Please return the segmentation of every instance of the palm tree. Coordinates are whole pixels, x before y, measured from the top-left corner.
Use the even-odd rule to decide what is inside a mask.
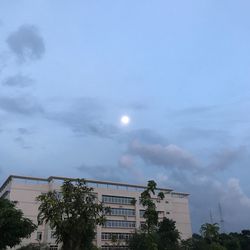
[[[209,242],[209,243],[218,241],[219,237],[219,228],[220,230],[218,223],[212,223],[214,224],[206,223],[202,225],[200,231],[202,237]]]

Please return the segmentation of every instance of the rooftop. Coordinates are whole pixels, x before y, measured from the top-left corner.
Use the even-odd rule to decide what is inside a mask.
[[[67,177],[51,176],[47,178],[33,177],[28,176],[10,175],[2,185],[0,188],[0,192],[2,192],[7,185],[13,180],[17,180],[22,182],[36,184],[46,183],[61,182],[65,180],[71,180],[73,181],[79,179],[83,179],[81,178],[71,178]],[[118,182],[104,181],[94,180],[88,179],[84,179],[86,183],[90,186],[98,188],[102,187],[116,189],[124,190],[137,191],[145,190],[147,186],[132,184],[122,183]],[[186,193],[175,192],[171,189],[165,188],[157,188],[158,191],[161,191],[178,195],[184,196],[188,196],[190,194]]]

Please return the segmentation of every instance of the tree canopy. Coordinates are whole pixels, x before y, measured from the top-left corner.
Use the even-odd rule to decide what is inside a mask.
[[[141,231],[136,232],[129,242],[129,248],[132,250],[172,250],[177,249],[179,237],[179,233],[175,226],[175,221],[165,218],[164,218],[162,222],[159,222],[158,213],[156,209],[155,201],[153,200],[153,196],[155,196],[157,185],[152,179],[148,183],[147,188],[141,193],[140,198],[140,204],[146,209],[143,216],[145,219],[145,224]],[[158,192],[157,197],[158,200],[163,200],[165,196],[163,192]]]
[[[63,246],[62,247],[63,250],[89,250],[93,248],[92,242],[95,236],[95,231],[96,225],[102,225],[105,221],[105,214],[108,209],[104,207],[102,203],[98,201],[93,189],[93,188],[87,186],[83,179],[79,179],[74,181],[70,180],[65,180],[61,188],[60,192],[55,190],[41,195],[37,198],[40,202],[38,219],[47,223],[49,223],[54,232],[54,236],[57,238],[57,243],[62,242]]]
[[[201,235],[197,234],[193,234],[192,238],[181,242],[181,249],[184,250],[250,250],[250,230],[244,230],[240,233],[227,233],[229,234],[219,232],[219,225],[216,223],[212,224],[206,223],[201,226],[200,231]]]
[[[22,211],[16,208],[16,203],[8,200],[6,199],[0,198],[0,250],[6,249],[8,247],[13,247],[19,244],[20,244],[22,239],[30,237],[31,233],[36,229],[36,225],[29,219],[24,217]]]

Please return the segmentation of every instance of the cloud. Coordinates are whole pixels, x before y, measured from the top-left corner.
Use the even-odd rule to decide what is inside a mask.
[[[220,151],[214,154],[212,162],[208,165],[207,169],[210,170],[224,170],[233,165],[244,159],[248,154],[248,151],[246,146],[240,146],[240,147],[232,149],[231,148],[227,148]]]
[[[0,109],[1,109],[6,112],[11,113],[23,115],[31,115],[40,114],[44,112],[43,108],[34,98],[30,96],[26,96],[10,97],[0,96]]]
[[[7,43],[12,52],[14,53],[20,62],[23,62],[31,60],[36,60],[41,59],[43,55],[45,52],[45,47],[43,39],[40,35],[37,28],[35,26],[31,25],[23,25],[19,27],[19,29],[12,33],[11,33],[7,39]]]
[[[129,146],[129,152],[134,155],[138,156],[144,160],[146,162],[155,165],[162,166],[168,168],[178,168],[184,170],[197,169],[198,165],[198,163],[196,159],[189,153],[176,145],[170,144],[168,146],[164,146],[160,144],[143,144],[136,140],[134,140]]]
[[[53,112],[47,115],[48,119],[56,121],[68,127],[75,133],[78,135],[86,136],[89,135],[96,136],[104,138],[109,138],[111,139],[119,133],[119,129],[114,125],[108,123],[104,121],[104,117],[105,110],[104,105],[95,99],[89,98],[80,98],[74,102],[74,104],[69,107],[68,110],[65,110],[57,112]]]
[[[0,55],[0,74],[1,74],[3,70],[7,67],[8,61],[10,58],[10,57],[9,53],[5,52],[1,52]]]
[[[31,147],[32,146],[28,146],[26,142],[22,136],[18,136],[14,138],[14,140],[21,148],[26,149],[30,149]]]
[[[204,223],[211,223],[210,217],[210,213],[212,213],[213,224],[216,222],[220,224],[220,220],[219,203],[221,206],[223,215],[225,231],[227,232],[234,231],[238,231],[249,227],[250,215],[249,211],[250,205],[250,197],[242,191],[239,180],[234,178],[230,178],[225,181],[219,181],[214,177],[212,177],[198,173],[179,171],[168,172],[166,180],[159,177],[167,174],[165,173],[157,174],[158,178],[157,178],[159,186],[164,186],[172,188],[177,191],[186,192],[190,194],[189,199],[189,203],[191,214],[191,219],[193,228],[193,232],[199,232],[200,226]]]
[[[230,198],[231,200],[233,195],[236,198],[233,200],[237,199],[239,204],[248,208],[249,210],[250,208],[250,197],[247,196],[243,191],[240,185],[240,183],[239,179],[234,178],[230,178],[228,181],[228,185],[230,196]],[[229,197],[224,197],[224,202],[226,202],[226,199],[231,202],[228,198]]]
[[[34,82],[35,81],[31,78],[27,76],[25,76],[21,74],[17,74],[13,76],[11,76],[9,77],[4,80],[2,84],[6,86],[13,87],[18,87],[22,88],[32,85]]]
[[[102,165],[89,165],[83,164],[77,167],[77,169],[81,172],[83,172],[85,176],[87,176],[90,178],[92,178],[100,180],[107,180],[116,182],[118,181],[122,181],[121,168],[120,171],[117,171],[119,167],[114,167]]]
[[[17,129],[17,130],[20,135],[29,135],[33,133],[28,129],[26,128],[21,128],[23,127]]]
[[[137,182],[143,179],[144,182],[144,178],[145,179],[141,172],[137,171],[136,169],[132,167],[126,168],[122,166],[99,165],[94,165],[82,164],[80,166],[76,167],[76,169],[84,174],[84,178],[93,178],[99,180],[109,181],[118,182],[124,182],[122,183],[129,182]]]
[[[131,168],[133,166],[134,162],[133,156],[128,154],[125,154],[121,156],[119,160],[119,165],[122,167],[127,168]]]
[[[212,140],[217,142],[226,141],[230,139],[231,138],[228,132],[224,130],[214,129],[208,129],[193,127],[188,127],[190,128],[185,128],[178,132],[177,139],[183,141],[191,141],[193,142],[195,140]]]
[[[219,107],[215,105],[210,105],[212,106],[195,106],[191,107],[178,110],[172,113],[175,116],[192,115],[199,115],[210,112],[214,111],[214,110]]]
[[[161,135],[154,131],[150,129],[137,129],[131,131],[125,135],[130,141],[133,140],[137,140],[144,143],[155,144],[159,143],[164,144],[166,144],[168,140]]]
[[[139,102],[133,102],[129,104],[128,107],[129,108],[136,111],[141,111],[148,110],[149,108],[147,104]]]

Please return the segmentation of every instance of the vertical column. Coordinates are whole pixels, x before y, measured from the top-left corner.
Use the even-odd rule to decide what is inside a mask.
[[[140,204],[139,195],[137,194],[135,198],[136,200],[135,207],[136,221],[136,229],[140,229]]]
[[[98,225],[96,229],[96,239],[97,247],[101,247],[102,243],[101,241],[103,240],[101,240],[102,226]],[[98,192],[97,198],[98,196],[98,201],[102,201],[102,194],[101,194]]]

